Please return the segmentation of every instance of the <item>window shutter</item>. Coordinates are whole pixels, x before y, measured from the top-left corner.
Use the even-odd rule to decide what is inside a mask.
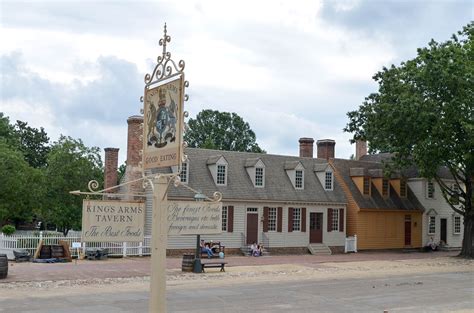
[[[264,207],[264,211],[263,216],[264,220],[263,227],[263,232],[268,232],[268,223],[269,213],[269,209],[268,207]]]
[[[327,231],[330,232],[332,231],[332,209],[330,208],[328,208],[328,212],[327,227]]]
[[[293,208],[288,208],[288,232],[292,232],[293,230]]]
[[[233,228],[234,210],[234,206],[228,206],[228,220],[227,231],[229,232],[233,232]]]
[[[344,232],[344,209],[340,208],[342,209],[339,209],[339,230],[340,232]]]
[[[278,207],[277,224],[277,232],[282,232],[282,220],[283,218],[282,207]]]
[[[301,211],[301,230],[302,232],[306,232],[306,208],[302,208]]]

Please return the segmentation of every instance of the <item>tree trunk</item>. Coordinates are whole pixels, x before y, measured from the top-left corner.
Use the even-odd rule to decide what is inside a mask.
[[[466,214],[464,218],[464,234],[462,245],[462,249],[460,255],[461,256],[465,258],[474,258],[474,216],[471,214]]]

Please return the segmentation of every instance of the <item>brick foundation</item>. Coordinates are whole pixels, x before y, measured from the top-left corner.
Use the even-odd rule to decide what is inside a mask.
[[[299,255],[308,254],[309,252],[308,248],[306,247],[273,247],[269,248],[266,248],[271,255]]]
[[[344,246],[328,246],[332,253],[333,254],[343,254],[344,252]]]

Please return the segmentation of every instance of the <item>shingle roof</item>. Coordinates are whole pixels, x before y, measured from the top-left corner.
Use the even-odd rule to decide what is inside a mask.
[[[319,164],[314,164],[313,171],[316,172],[321,172],[326,170],[329,164],[327,163],[323,163]]]
[[[377,162],[372,162],[338,159],[334,159],[333,162],[334,166],[343,179],[345,184],[348,186],[352,196],[360,208],[365,209],[376,209],[385,210],[389,209],[404,210],[424,210],[423,206],[417,199],[409,187],[407,185],[407,198],[400,198],[394,189],[390,187],[389,197],[385,199],[378,191],[372,183],[371,189],[371,197],[364,196],[360,191],[351,178],[351,171],[355,168],[361,168],[368,172],[375,170],[383,169],[384,164]]]
[[[339,185],[334,181],[334,191],[325,191],[315,174],[312,170],[315,164],[328,163],[325,159],[304,158],[278,155],[213,150],[193,148],[187,148],[186,153],[189,158],[189,170],[188,185],[193,188],[200,191],[209,197],[216,191],[222,192],[223,200],[251,201],[306,202],[346,203],[345,195]],[[216,155],[222,156],[228,161],[227,186],[216,186],[207,165],[208,159]],[[261,188],[255,188],[245,168],[248,159],[260,159],[265,165],[265,186]],[[299,164],[299,162],[305,167],[304,184],[304,190],[295,190],[285,170],[287,162]],[[169,191],[169,196],[179,198],[192,198],[195,194],[183,187],[176,188],[172,186]]]
[[[260,159],[258,158],[250,158],[246,159],[245,163],[245,167],[253,167],[257,164]]]

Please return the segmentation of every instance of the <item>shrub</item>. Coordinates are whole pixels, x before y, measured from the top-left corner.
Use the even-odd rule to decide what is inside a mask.
[[[8,235],[9,235],[13,234],[16,230],[16,228],[12,225],[4,225],[1,230],[3,234]]]

